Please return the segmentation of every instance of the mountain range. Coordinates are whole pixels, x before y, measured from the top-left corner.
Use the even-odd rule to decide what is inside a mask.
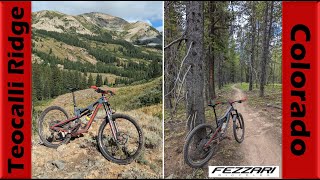
[[[156,29],[145,22],[139,21],[131,23],[121,18],[110,15],[97,12],[86,13],[74,16],[65,14],[55,11],[44,10],[32,13],[32,52],[33,72],[33,92],[38,96],[34,96],[39,100],[50,99],[67,92],[63,87],[70,86],[84,89],[93,85],[100,86],[103,79],[103,85],[116,86],[122,86],[147,82],[162,75],[162,34]]]
[[[156,29],[147,23],[142,21],[139,21],[131,23],[119,17],[116,17],[111,15],[98,12],[94,12],[86,13],[78,15],[68,15],[60,12],[54,11],[44,10],[42,11],[34,12],[32,15],[32,28],[40,30],[53,31],[61,33],[73,33],[89,35],[97,35],[104,31],[110,33],[114,39],[122,39],[135,44],[144,45],[162,45],[162,34]]]

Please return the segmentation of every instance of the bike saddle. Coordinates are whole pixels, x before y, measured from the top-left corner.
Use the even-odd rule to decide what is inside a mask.
[[[215,100],[213,99],[211,99],[208,105],[211,106],[215,105]]]
[[[108,94],[112,95],[112,96],[116,94],[112,91],[110,90],[103,90],[95,86],[91,86],[90,88],[95,89],[95,90],[97,93]]]
[[[76,91],[77,89],[78,91],[78,88],[68,87],[67,89],[72,92]]]

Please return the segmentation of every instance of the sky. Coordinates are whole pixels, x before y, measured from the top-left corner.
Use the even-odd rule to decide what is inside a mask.
[[[99,12],[104,13],[122,18],[130,22],[143,21],[148,23],[160,31],[162,31],[163,25],[163,1],[49,1],[32,1],[32,12],[44,10],[52,10],[71,15],[77,15],[85,13],[94,12]]]

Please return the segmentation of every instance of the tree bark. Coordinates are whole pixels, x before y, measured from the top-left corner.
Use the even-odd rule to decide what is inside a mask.
[[[260,92],[259,96],[262,97],[264,96],[264,89],[266,82],[266,69],[267,63],[269,56],[269,50],[271,35],[272,26],[273,16],[273,4],[274,2],[272,0],[271,5],[270,16],[269,13],[269,2],[266,2],[265,17],[264,30],[264,34],[263,57],[261,63],[261,77],[260,88]],[[270,17],[269,24],[269,28],[268,25],[268,14]]]
[[[274,89],[275,81],[275,76],[276,66],[276,62],[275,60],[273,63],[273,74],[272,81],[273,87]],[[275,59],[276,61],[276,52],[275,54]]]
[[[214,75],[214,60],[215,62],[214,53],[214,49],[213,45],[214,37],[214,28],[215,18],[214,14],[215,10],[215,2],[211,1],[210,0],[209,5],[210,21],[210,33],[209,38],[210,36],[209,49],[209,97],[210,99],[214,99],[216,96],[215,88]]]
[[[200,124],[205,123],[204,102],[203,96],[204,78],[203,63],[203,49],[204,35],[203,37],[204,30],[203,1],[188,1],[186,8],[186,19],[187,31],[186,35],[188,40],[187,41],[187,46],[188,48],[192,42],[192,48],[188,57],[185,62],[187,67],[191,67],[189,72],[186,76],[186,87],[187,97],[186,101],[187,105],[186,111],[187,117],[190,117],[189,120],[193,120],[193,122],[187,124],[190,131],[196,126]]]
[[[171,59],[172,56],[171,51],[170,49],[167,49],[164,54],[165,58],[164,65],[164,69],[166,76],[165,75],[164,88],[165,94],[166,94],[173,88],[172,84],[174,80],[172,80],[172,63],[173,63]],[[164,15],[167,21],[168,22],[164,24],[169,26],[170,10],[172,10],[170,3],[172,2],[168,1],[165,1],[164,4],[166,8],[165,9]],[[172,96],[171,94],[167,94],[169,95],[165,96],[165,104],[164,104],[166,109],[172,109]],[[165,27],[167,28],[164,28],[164,36],[166,37],[165,40],[170,41],[172,37],[171,36],[172,33],[170,28],[169,27]]]
[[[252,8],[251,21],[251,30],[252,34],[251,41],[251,56],[250,60],[249,75],[249,91],[252,91],[253,89],[253,64],[255,57],[255,44],[256,22],[254,17],[255,13],[255,3],[253,0],[251,3]]]
[[[218,71],[218,87],[220,91],[222,87],[222,82],[223,84],[222,79],[223,78],[222,75],[223,77],[222,70],[222,62],[223,60],[222,53],[219,53],[219,57],[217,65]]]
[[[255,85],[257,89],[259,87],[258,85],[260,81],[259,78],[259,62],[261,62],[260,49],[261,48],[259,48],[261,44],[260,43],[261,39],[260,41],[260,21],[257,21],[258,28],[257,29],[257,40],[256,45],[257,43],[256,58],[256,62],[252,62],[254,63],[254,67],[256,67],[255,81]]]

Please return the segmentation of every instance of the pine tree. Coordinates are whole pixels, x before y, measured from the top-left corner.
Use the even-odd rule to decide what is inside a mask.
[[[62,78],[60,70],[57,66],[53,66],[51,67],[52,71],[52,85],[51,90],[52,88],[51,97],[55,97],[61,94],[62,86]],[[49,80],[49,78],[47,82],[51,81]],[[46,72],[48,72],[47,70]],[[45,72],[44,74],[46,74]]]
[[[109,85],[108,78],[106,76],[103,84],[105,85]]]
[[[99,87],[103,85],[103,81],[102,83],[103,79],[102,81],[102,75],[98,74],[96,77],[96,86],[98,86]]]
[[[41,82],[38,78],[40,77],[40,65],[36,63],[34,65],[33,63],[32,70],[32,97],[34,102],[41,99]]]
[[[90,88],[90,86],[94,85],[94,82],[91,72],[88,79],[88,82],[87,84]]]
[[[86,76],[85,76],[81,74],[80,79],[80,89],[86,89],[87,87],[87,81]]]
[[[160,75],[162,71],[161,67],[158,63],[157,61],[153,60],[150,65],[149,69],[148,70],[148,74],[149,78],[154,78],[158,76],[160,76]]]

